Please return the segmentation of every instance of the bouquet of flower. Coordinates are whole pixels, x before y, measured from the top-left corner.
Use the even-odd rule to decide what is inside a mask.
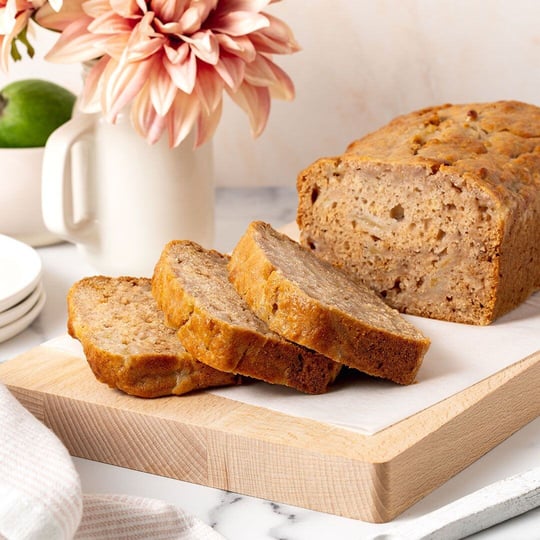
[[[294,97],[294,86],[288,75],[273,62],[273,55],[295,53],[299,48],[289,27],[281,20],[263,11],[270,4],[279,0],[62,0],[0,0],[0,60],[3,68],[7,69],[10,54],[15,60],[21,57],[17,46],[22,43],[30,56],[34,53],[27,34],[28,24],[35,24],[62,33],[45,58],[58,63],[91,62],[81,97],[81,109],[87,112],[101,111],[107,120],[114,123],[120,111],[130,104],[131,123],[152,144],[167,131],[170,146],[177,146],[191,130],[196,129],[196,147],[212,137],[220,119],[224,91],[248,114],[253,135],[258,136],[264,129],[269,115],[271,98],[290,100]]]

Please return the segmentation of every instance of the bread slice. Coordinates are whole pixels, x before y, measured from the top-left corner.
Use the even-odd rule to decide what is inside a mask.
[[[149,398],[167,395],[179,395],[198,389],[239,383],[239,378],[229,373],[223,373],[198,361],[184,349],[177,337],[175,330],[165,325],[163,313],[159,311],[152,295],[150,279],[126,277],[115,278],[96,276],[83,279],[72,286],[68,294],[68,333],[80,341],[90,367],[98,380],[132,395]]]
[[[426,337],[395,310],[389,307],[372,291],[340,270],[319,259],[311,252],[265,223],[258,221],[252,223],[233,251],[229,265],[230,280],[252,310],[276,332],[291,340],[313,349],[341,363],[369,374],[403,384],[412,384],[430,342]]]
[[[516,307],[540,287],[540,107],[514,101],[436,106],[400,116],[382,128],[354,142],[339,156],[319,159],[298,174],[298,221],[301,243],[320,257],[353,273],[384,297],[387,303],[405,313],[469,324],[484,325]]]
[[[194,242],[186,241],[172,241],[166,245],[155,268],[152,289],[158,304],[166,315],[168,323],[178,328],[178,335],[187,350],[202,361],[220,370],[243,375],[275,384],[285,385],[310,394],[324,393],[337,375],[341,366],[333,361],[315,352],[288,341],[268,329],[265,323],[256,317],[229,282],[227,267],[228,257],[213,250],[206,250]]]

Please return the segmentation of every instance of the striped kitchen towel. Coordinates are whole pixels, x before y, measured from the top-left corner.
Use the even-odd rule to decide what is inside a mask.
[[[9,540],[109,540],[223,540],[223,537],[206,524],[175,506],[163,501],[123,495],[95,494],[83,494],[79,477],[68,452],[56,435],[33,416],[13,397],[6,387],[0,384],[0,537]]]

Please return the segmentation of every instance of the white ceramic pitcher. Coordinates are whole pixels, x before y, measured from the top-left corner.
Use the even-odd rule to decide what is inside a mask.
[[[128,115],[121,115],[113,126],[98,115],[81,114],[64,124],[49,137],[44,152],[42,178],[42,205],[44,221],[49,230],[61,238],[76,243],[92,265],[98,272],[109,275],[151,276],[162,249],[167,242],[173,239],[189,239],[211,248],[214,240],[214,192],[212,147],[210,142],[194,151],[192,134],[177,148],[169,149],[166,135],[152,146],[131,127]]]

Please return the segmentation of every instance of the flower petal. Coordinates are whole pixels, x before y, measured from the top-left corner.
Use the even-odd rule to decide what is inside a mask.
[[[162,62],[154,62],[153,68],[149,78],[150,96],[153,107],[158,115],[164,116],[167,114],[171,106],[178,91],[177,87],[175,86]]]
[[[190,0],[151,0],[150,5],[150,9],[155,12],[158,19],[162,21],[178,21],[190,3]]]
[[[178,92],[171,108],[167,116],[168,120],[169,140],[169,146],[174,147],[178,146],[187,136],[193,128],[200,112],[199,102],[193,94],[187,94],[182,92]]]
[[[166,41],[165,37],[155,32],[151,24],[154,17],[154,13],[150,12],[142,17],[131,33],[123,56],[125,61],[132,62],[137,62],[150,57],[162,49]]]
[[[127,33],[132,31],[134,26],[131,20],[125,18],[112,11],[101,15],[93,20],[88,26],[88,30],[92,33],[99,34],[106,34]]]
[[[117,14],[122,17],[127,18],[138,18],[143,15],[146,11],[146,9],[141,9],[141,5],[135,0],[108,0],[110,5],[109,10],[111,9]]]
[[[46,3],[35,13],[34,18],[40,26],[53,30],[62,31],[71,23],[83,17],[85,13],[82,8],[82,4],[84,0],[70,0],[63,3],[62,7],[58,12],[54,11],[49,3]]]
[[[182,27],[180,23],[172,21],[163,22],[156,16],[154,23],[155,26],[158,31],[163,34],[170,35],[170,34],[175,35],[178,37],[182,37]]]
[[[198,66],[197,79],[195,89],[197,96],[201,103],[203,111],[207,114],[212,113],[222,100],[222,94],[224,85],[223,81],[216,72],[214,68],[203,63]]]
[[[245,80],[251,84],[257,86],[270,86],[276,82],[275,76],[266,59],[262,54],[257,54],[256,58],[245,66]]]
[[[118,34],[109,36],[105,39],[101,45],[102,50],[104,54],[116,59],[117,60],[121,59],[127,46],[127,43],[129,38],[129,34],[123,33],[125,34]]]
[[[202,24],[207,18],[210,12],[215,9],[218,2],[218,0],[212,0],[200,1],[196,0],[191,2],[190,7],[183,13],[178,22],[180,23],[183,34],[191,34],[201,29]]]
[[[220,4],[220,8],[224,11],[245,11],[260,12],[272,2],[272,0],[221,0]]]
[[[222,101],[221,99],[218,105],[210,114],[199,113],[197,123],[197,135],[194,143],[194,147],[197,148],[201,146],[211,138],[215,132],[221,118],[222,110]]]
[[[245,80],[249,83],[255,86],[266,86],[270,88],[272,97],[285,100],[292,100],[295,94],[293,82],[284,71],[268,58],[262,54],[259,54],[254,62],[246,65],[245,72]]]
[[[163,63],[173,82],[177,88],[188,94],[192,93],[195,85],[197,73],[197,61],[195,55],[190,52],[188,44],[184,44],[188,49],[188,54],[183,61],[171,62],[168,55],[163,59]]]
[[[257,52],[248,36],[243,36],[233,37],[225,34],[217,34],[216,37],[221,49],[236,56],[237,56],[246,62],[250,62],[255,59]]]
[[[135,42],[125,50],[125,57],[128,62],[138,62],[154,55],[163,48],[164,40],[161,36],[160,37],[152,38],[143,41]]]
[[[174,64],[184,62],[191,53],[190,47],[187,43],[183,43],[177,48],[172,47],[168,44],[164,44],[164,50],[169,61]]]
[[[183,36],[184,41],[190,44],[191,48],[195,55],[203,61],[210,64],[214,65],[218,62],[219,56],[219,44],[215,36],[211,31],[205,30],[206,31],[197,32],[191,36]]]
[[[300,51],[300,47],[296,41],[291,30],[286,23],[279,19],[268,14],[265,15],[270,23],[270,26],[253,33],[249,36],[257,51],[272,54],[289,54]]]
[[[102,15],[111,11],[111,5],[109,0],[82,0],[82,8],[86,14],[92,18],[96,18]]]
[[[102,55],[102,43],[106,40],[106,36],[101,36],[92,34],[87,31],[87,26],[91,20],[88,16],[84,16],[67,26],[56,43],[46,55],[44,59],[58,63],[65,63],[82,62],[94,59]]]
[[[238,11],[236,12],[228,12],[216,18],[212,25],[212,30],[215,32],[222,32],[232,36],[239,36],[249,34],[270,26],[270,22],[266,16],[262,14],[245,11]]]
[[[109,61],[108,56],[104,56],[96,62],[86,74],[81,98],[78,104],[81,111],[88,113],[95,113],[101,111],[100,100],[100,91],[103,84],[102,75]]]
[[[0,36],[0,68],[6,73],[9,69],[10,56],[11,46],[11,42],[8,38],[8,36]]]
[[[149,144],[153,144],[159,140],[167,127],[167,118],[158,114],[152,105],[149,86],[147,83],[136,97],[131,108],[130,118],[132,124],[138,133],[145,137]]]
[[[270,88],[270,94],[272,98],[288,101],[292,101],[295,97],[295,88],[293,82],[286,72],[274,63],[269,61],[271,69],[273,70],[276,78],[276,84],[273,84]]]
[[[111,59],[104,74],[105,84],[103,89],[102,106],[108,121],[114,122],[116,117],[123,108],[131,102],[140,91],[145,83],[152,67],[152,60],[145,60],[133,63],[119,62],[113,62]]]
[[[263,132],[267,122],[270,111],[270,94],[268,89],[264,87],[257,87],[245,82],[241,86],[238,91],[234,93],[227,90],[233,101],[243,109],[247,113],[249,118],[253,137],[257,137]]]
[[[233,92],[237,91],[244,78],[246,64],[242,59],[227,55],[223,55],[214,67],[224,82],[230,87]]]

